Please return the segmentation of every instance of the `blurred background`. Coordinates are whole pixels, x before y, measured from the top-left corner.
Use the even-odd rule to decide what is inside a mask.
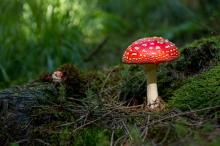
[[[214,0],[143,0],[0,0],[0,88],[4,88],[14,84],[21,84],[37,77],[45,72],[50,72],[65,63],[70,63],[74,64],[83,70],[87,70],[100,69],[113,66],[121,63],[121,57],[124,49],[132,42],[142,37],[155,36],[161,36],[170,39],[179,47],[196,39],[215,35],[219,35],[220,27],[220,0]]]

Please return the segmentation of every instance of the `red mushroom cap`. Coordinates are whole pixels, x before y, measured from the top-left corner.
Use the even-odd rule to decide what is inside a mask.
[[[171,61],[177,59],[180,55],[180,53],[175,45],[176,44],[174,44],[168,40],[161,37],[146,37],[148,38],[143,38],[136,41],[131,44],[125,51],[123,55],[122,61],[123,63],[132,64],[156,64]]]

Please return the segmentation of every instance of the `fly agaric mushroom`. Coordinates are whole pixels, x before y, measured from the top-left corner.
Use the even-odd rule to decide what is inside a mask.
[[[128,64],[144,64],[144,70],[146,74],[147,78],[147,105],[152,109],[158,106],[159,106],[158,91],[157,86],[157,82],[156,71],[160,63],[168,62],[177,59],[180,55],[180,53],[177,48],[173,43],[168,40],[161,37],[146,37],[148,38],[143,38],[136,41],[131,44],[125,51],[123,55],[122,62]]]
[[[62,80],[63,76],[63,72],[58,70],[56,71],[54,71],[52,75],[52,79],[54,83],[55,82],[60,83]]]

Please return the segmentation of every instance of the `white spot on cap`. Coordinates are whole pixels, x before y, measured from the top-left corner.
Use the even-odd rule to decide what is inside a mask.
[[[139,47],[134,47],[135,50],[139,50]]]
[[[144,48],[142,51],[142,52],[146,53],[147,52]]]
[[[133,53],[130,55],[135,56],[137,55],[137,53]]]
[[[169,48],[171,46],[168,45],[166,46],[165,47],[165,48]]]
[[[161,49],[160,46],[156,46],[156,49],[159,50]]]
[[[146,47],[147,45],[148,44],[143,44],[141,45]]]
[[[157,43],[162,44],[164,44],[164,40],[162,39],[161,39],[157,41]]]
[[[153,49],[153,47],[149,47],[149,49]]]

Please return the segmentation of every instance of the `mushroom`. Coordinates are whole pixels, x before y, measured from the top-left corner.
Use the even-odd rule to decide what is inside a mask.
[[[180,55],[180,53],[177,48],[173,43],[168,40],[161,37],[146,37],[148,38],[143,38],[136,41],[131,44],[125,51],[123,55],[122,62],[126,64],[143,64],[145,73],[147,77],[147,105],[152,109],[159,106],[160,102],[160,99],[158,98],[157,79],[156,75],[156,71],[160,63],[168,62],[177,59]]]
[[[62,80],[63,76],[64,76],[62,71],[56,70],[58,71],[54,71],[52,75],[52,78],[53,82],[60,83]]]

